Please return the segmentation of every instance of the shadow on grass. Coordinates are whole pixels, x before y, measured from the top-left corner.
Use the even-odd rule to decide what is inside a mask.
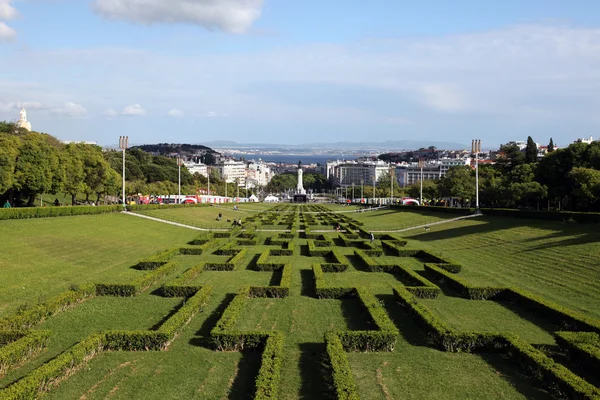
[[[314,275],[313,270],[305,269],[300,270],[301,280],[301,295],[309,297],[316,298],[316,286],[314,280]]]
[[[196,337],[192,338],[189,342],[190,345],[204,347],[210,349],[214,349],[210,336],[210,332],[219,320],[224,312],[236,295],[233,293],[226,294],[221,302],[205,320],[200,328],[196,333]]]
[[[348,299],[341,299],[341,308],[348,330],[375,330],[377,327],[365,306],[357,299],[353,298]]]
[[[580,363],[570,360],[567,355],[566,350],[558,346],[553,346],[545,345],[543,346],[535,346],[549,356],[556,362],[564,366],[596,387],[600,387],[600,376],[596,370],[592,369],[584,363]]]
[[[394,295],[387,295],[382,294],[375,296],[382,304],[388,315],[398,329],[402,338],[410,344],[414,346],[426,347],[430,347],[426,334],[417,324],[404,308],[399,304]]]
[[[521,368],[511,361],[507,355],[496,353],[484,353],[480,355],[482,359],[495,369],[497,375],[501,378],[507,381],[520,393],[526,398],[534,400],[551,399],[555,398],[542,388],[539,382],[524,374]]]
[[[415,272],[428,280],[439,287],[444,295],[449,297],[453,297],[462,298],[459,292],[451,288],[444,284],[443,280],[437,279],[437,277],[429,272],[424,270],[417,270]]]
[[[542,316],[541,315],[526,309],[515,302],[503,301],[495,301],[496,303],[509,310],[516,315],[521,318],[531,323],[552,334],[557,331],[566,329],[550,321],[549,319]]]
[[[269,286],[279,286],[281,282],[282,274],[282,270],[278,270],[280,271],[273,271],[269,282]]]
[[[324,343],[299,343],[300,355],[299,364],[301,384],[299,396],[300,399],[315,399],[332,400],[336,398],[331,379],[332,373],[330,365],[326,355],[326,347]]]
[[[346,255],[351,267],[352,267],[357,271],[366,272],[370,272],[366,266],[357,255],[351,254],[353,255]]]
[[[170,310],[171,311],[158,322],[149,329],[151,330],[155,330],[159,329],[161,325],[174,315],[176,313],[185,305],[185,299],[181,299],[183,300]],[[160,291],[160,287],[159,289],[155,289]]]
[[[238,365],[237,374],[233,382],[229,392],[228,399],[235,400],[240,400],[253,399],[256,390],[255,381],[261,366],[261,351],[244,351]]]
[[[310,254],[308,249],[308,245],[300,245],[300,255],[303,256],[310,257]]]
[[[257,266],[257,261],[260,256],[260,254],[255,254],[250,261],[246,267],[247,270],[256,271],[258,270],[256,264]]]

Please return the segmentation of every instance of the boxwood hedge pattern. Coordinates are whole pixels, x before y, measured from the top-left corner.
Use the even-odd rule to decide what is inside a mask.
[[[327,273],[345,273],[350,266],[348,258],[336,247],[336,243],[349,249],[368,272],[388,272],[405,285],[394,286],[395,298],[421,327],[435,347],[449,352],[504,352],[517,364],[561,398],[600,399],[598,389],[537,348],[506,332],[461,332],[453,329],[420,302],[418,298],[436,298],[443,286],[470,300],[507,301],[543,316],[566,331],[555,332],[557,343],[571,361],[592,369],[600,368],[600,322],[519,289],[504,287],[475,287],[459,276],[461,264],[431,250],[411,249],[407,241],[392,234],[375,234],[375,242],[371,243],[368,231],[350,217],[330,212],[320,206],[278,207],[283,211],[302,210],[298,212],[258,213],[245,221],[243,230],[238,229],[228,232],[202,233],[183,246],[166,250],[140,261],[135,267],[144,271],[143,275],[125,284],[99,283],[68,291],[37,306],[0,320],[0,376],[45,348],[50,332],[29,329],[48,317],[71,308],[95,295],[136,296],[175,271],[176,263],[172,260],[176,255],[197,256],[213,251],[217,254],[229,256],[226,262],[199,262],[162,286],[158,292],[164,297],[183,297],[179,310],[154,330],[124,331],[113,330],[94,334],[0,391],[0,399],[29,399],[51,389],[83,366],[97,354],[105,350],[143,351],[165,349],[209,299],[211,287],[190,283],[206,270],[236,270],[245,259],[250,247],[263,242],[262,225],[278,225],[289,232],[272,232],[264,244],[278,247],[265,249],[258,257],[256,270],[281,273],[279,286],[247,286],[240,289],[211,331],[211,338],[216,351],[241,351],[254,348],[262,351],[260,370],[255,378],[255,399],[278,399],[285,340],[283,332],[268,330],[240,331],[234,329],[248,298],[257,297],[281,298],[289,296],[293,272],[292,262],[274,261],[271,257],[292,256],[296,250],[297,229],[305,229],[309,256],[328,258],[327,262],[312,264],[317,298],[357,298],[368,314],[375,329],[361,331],[343,330],[324,334],[326,356],[332,372],[331,380],[337,399],[359,399],[358,392],[346,355],[347,351],[393,351],[399,332],[378,300],[364,287],[332,287],[327,284]],[[403,265],[402,257],[415,257],[423,262],[426,278]],[[377,260],[383,253],[397,257],[397,262],[387,265]],[[343,232],[325,235],[318,230],[328,229],[340,224]]]

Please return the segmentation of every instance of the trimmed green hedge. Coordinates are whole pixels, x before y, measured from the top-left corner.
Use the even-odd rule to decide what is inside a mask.
[[[173,340],[189,322],[201,309],[206,303],[212,292],[212,286],[204,286],[195,294],[184,301],[184,305],[173,315],[158,328],[157,332],[166,334],[169,338],[168,342],[163,345],[168,347],[169,342]]]
[[[568,358],[572,361],[591,371],[600,371],[600,334],[593,332],[571,332],[561,331],[554,334],[557,344],[561,347],[566,349]]]
[[[141,277],[134,280],[129,283],[121,284],[117,283],[113,284],[109,283],[98,283],[95,285],[96,291],[96,295],[101,296],[115,296],[126,297],[138,295],[143,292],[163,277],[173,272],[177,265],[174,263],[168,263],[158,268],[153,270]]]
[[[281,332],[272,332],[266,340],[266,342],[261,359],[261,367],[256,378],[255,383],[256,390],[254,400],[277,400],[279,397],[279,387],[281,376],[281,369],[283,362],[283,351],[284,337]]]
[[[333,387],[334,386],[336,393],[336,398],[339,400],[360,400],[352,372],[344,349],[340,339],[336,333],[332,332],[325,333],[326,352],[332,368]]]
[[[312,265],[316,289],[316,296],[321,299],[337,299],[351,297],[356,297],[355,288],[351,287],[331,287],[327,286],[324,277],[324,273],[321,264],[316,263]]]
[[[67,378],[79,369],[103,349],[105,334],[93,334],[33,371],[21,379],[1,390],[0,391],[0,399],[7,400],[28,400],[40,397],[44,393],[57,386],[62,380]]]
[[[30,331],[26,333],[21,331],[18,332],[24,336],[10,342],[2,343],[3,347],[0,347],[0,378],[6,374],[9,370],[41,352],[47,346],[51,332],[47,330],[38,330],[36,331]],[[6,339],[6,334],[4,334],[4,339]]]
[[[210,261],[205,263],[204,270],[221,271],[232,271],[240,265],[245,258],[247,253],[247,249],[236,249],[234,254],[228,261],[224,262],[214,262]]]
[[[110,206],[70,206],[34,207],[12,208],[4,208],[0,209],[0,220],[19,219],[42,218],[81,215],[90,215],[117,212],[122,211],[122,206],[116,205]]]
[[[541,351],[535,348],[521,339],[515,336],[506,334],[504,337],[507,347],[506,351],[509,355],[511,360],[519,365],[529,372],[540,381],[543,385],[560,398],[575,399],[600,399],[600,390],[572,372],[562,365],[557,363]]]
[[[270,262],[269,259],[272,253],[271,252],[272,249],[266,249],[260,255],[256,262],[256,269],[260,271],[274,271],[283,268],[285,264],[281,262]]]
[[[550,301],[517,288],[508,288],[497,295],[496,299],[503,300],[515,303],[529,311],[542,315],[561,327],[566,330],[577,331],[584,331],[600,333],[600,321]]]
[[[279,286],[251,286],[248,297],[260,297],[279,298],[288,297],[291,285],[292,269],[291,264],[285,264],[283,267],[282,274]]]
[[[464,298],[475,300],[484,300],[492,298],[505,291],[507,288],[499,287],[473,287],[455,275],[437,266],[437,264],[426,263],[424,265],[425,271],[429,273],[437,282],[458,292]]]
[[[69,290],[49,299],[42,303],[4,318],[0,320],[0,330],[11,330],[28,329],[49,317],[72,307],[84,301],[93,296],[95,292],[95,286],[92,284],[82,286],[79,290]]]
[[[172,248],[160,252],[150,257],[143,259],[136,265],[136,269],[143,270],[153,270],[162,266],[166,264],[176,255],[181,253],[179,248]]]

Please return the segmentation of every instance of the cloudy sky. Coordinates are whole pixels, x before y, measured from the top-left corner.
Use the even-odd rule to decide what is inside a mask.
[[[469,143],[472,138],[481,138],[485,148],[530,136],[545,145],[551,136],[558,145],[566,145],[578,137],[600,136],[600,0],[416,0],[0,0],[0,120],[16,120],[21,106],[25,104],[32,127],[65,140],[93,140],[103,144],[117,143],[119,135],[129,135],[131,143],[181,142],[202,143],[218,139],[242,142],[287,143],[424,139]]]

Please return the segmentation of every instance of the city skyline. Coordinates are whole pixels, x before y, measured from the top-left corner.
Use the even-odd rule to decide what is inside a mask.
[[[285,144],[423,139],[464,143],[479,137],[487,147],[530,136],[545,145],[550,137],[563,146],[580,137],[599,136],[600,119],[597,115],[600,66],[600,5],[593,1],[481,2],[404,1],[290,2],[279,0],[170,1],[147,1],[144,7],[133,1],[96,0],[91,2],[31,0],[25,1],[0,0],[0,54],[7,62],[0,64],[0,120],[17,120],[20,108],[25,105],[33,130],[47,132],[63,140],[87,140],[106,145],[115,143],[118,135],[129,135],[141,143],[175,142],[200,143],[221,140]]]

